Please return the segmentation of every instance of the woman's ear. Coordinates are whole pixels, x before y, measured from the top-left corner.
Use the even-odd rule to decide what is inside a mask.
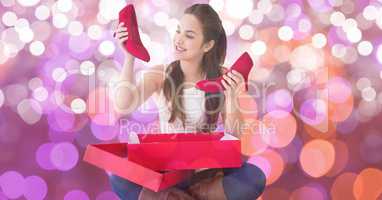
[[[204,43],[203,48],[203,50],[205,53],[212,49],[215,43],[215,41],[214,40],[210,40],[209,42]]]

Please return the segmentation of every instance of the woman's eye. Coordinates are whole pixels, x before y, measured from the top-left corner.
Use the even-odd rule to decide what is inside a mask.
[[[195,38],[193,36],[187,35],[186,36],[187,38],[191,39]]]
[[[175,32],[179,34],[181,32],[179,30],[175,30],[177,31]]]

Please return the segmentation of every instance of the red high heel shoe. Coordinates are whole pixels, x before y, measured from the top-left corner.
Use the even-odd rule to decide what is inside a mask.
[[[119,12],[119,22],[123,22],[125,27],[127,28],[128,35],[128,39],[124,42],[124,45],[125,49],[135,57],[147,62],[149,62],[150,58],[150,56],[147,50],[143,45],[140,38],[135,10],[134,9],[134,5],[130,4],[125,7]]]
[[[239,57],[231,67],[225,74],[226,74],[231,71],[234,70],[240,73],[244,77],[246,90],[248,90],[248,85],[247,85],[249,73],[253,66],[253,62],[251,58],[247,52],[245,52]],[[222,85],[221,81],[223,80],[223,76],[221,76],[221,77],[213,79],[205,80],[200,81],[196,83],[196,88],[197,88],[206,92],[211,93],[216,93],[221,92],[226,89]]]

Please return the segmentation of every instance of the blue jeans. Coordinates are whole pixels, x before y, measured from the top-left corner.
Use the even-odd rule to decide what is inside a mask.
[[[238,168],[227,168],[223,169],[224,174],[223,181],[223,186],[225,194],[228,200],[254,200],[259,197],[262,193],[265,187],[266,178],[264,174],[261,169],[256,166],[249,163],[243,163],[242,167]],[[143,187],[141,186],[122,178],[115,175],[112,175],[109,177],[112,189],[122,200],[134,200],[138,199],[140,193]],[[188,188],[191,184],[190,180],[185,180],[174,187],[184,190]]]

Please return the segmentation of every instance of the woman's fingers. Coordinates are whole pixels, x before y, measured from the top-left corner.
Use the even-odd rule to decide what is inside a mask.
[[[232,77],[229,77],[232,75],[227,74],[225,75],[223,75],[224,80],[226,80],[229,85],[232,86],[236,85],[236,83]]]

